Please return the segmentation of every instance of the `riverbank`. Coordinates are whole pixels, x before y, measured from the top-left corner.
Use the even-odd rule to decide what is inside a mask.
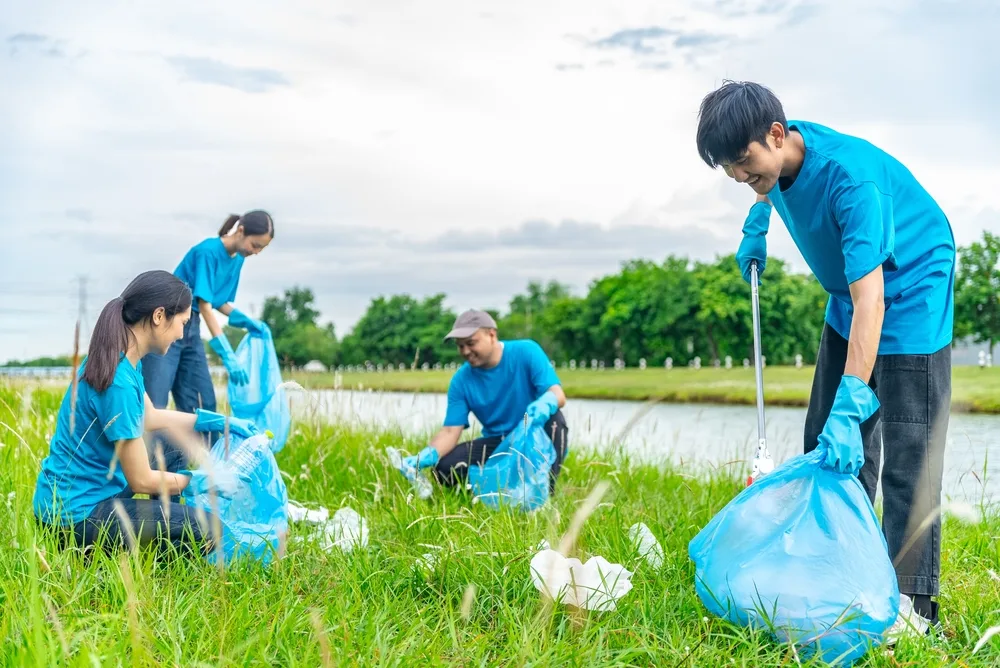
[[[660,368],[593,371],[564,369],[557,370],[568,397],[615,400],[653,400],[666,402],[753,405],[756,401],[754,370],[741,368],[727,369],[704,368],[696,370],[687,367],[668,370]],[[1000,414],[1000,367],[985,369],[964,366],[953,368],[952,412]],[[340,373],[340,384],[343,388],[391,391],[446,393],[453,371],[362,372]],[[803,407],[807,405],[813,376],[813,367],[798,368],[786,366],[764,368],[765,405]],[[336,373],[285,372],[285,380],[294,380],[309,389],[333,389],[336,384]]]
[[[320,547],[311,531],[293,523],[285,557],[266,569],[247,564],[220,572],[202,560],[157,560],[150,552],[85,560],[79,553],[60,551],[52,539],[38,532],[30,510],[34,479],[63,393],[37,388],[25,407],[22,394],[0,385],[0,523],[7,528],[0,545],[0,659],[0,665],[395,665],[399,664],[594,666],[619,665],[716,666],[796,665],[795,655],[762,632],[752,633],[709,616],[695,594],[687,543],[743,486],[719,468],[714,477],[694,478],[684,472],[570,452],[551,506],[531,515],[499,513],[439,488],[428,503],[414,499],[407,484],[376,454],[389,445],[413,451],[420,445],[393,432],[368,431],[347,423],[299,422],[278,458],[291,500],[334,510],[349,505],[368,522],[368,546],[348,552]],[[948,514],[942,541],[942,638],[903,639],[890,654],[877,648],[856,665],[867,667],[993,665],[1000,659],[1000,638],[971,653],[986,628],[997,623],[996,602],[1000,597],[996,543],[1000,520],[991,510],[981,523],[965,523]],[[575,612],[561,606],[547,607],[531,582],[529,564],[542,538],[557,546],[588,497],[600,483],[610,487],[583,520],[573,554],[584,561],[596,554],[630,569],[632,588],[610,612]],[[643,521],[662,544],[665,562],[656,568],[640,558],[628,539],[628,527]],[[425,554],[436,555],[429,569],[418,563]]]

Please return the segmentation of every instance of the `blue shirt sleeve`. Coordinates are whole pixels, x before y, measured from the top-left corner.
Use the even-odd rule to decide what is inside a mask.
[[[117,376],[111,387],[96,396],[96,413],[100,424],[94,427],[102,429],[106,438],[112,442],[142,437],[144,420],[144,403],[142,391],[135,385],[121,381]]]
[[[846,280],[850,285],[883,264],[890,270],[897,269],[894,251],[894,228],[892,198],[882,193],[874,183],[865,182],[845,187],[835,194],[833,200],[833,214],[841,230]]]
[[[529,356],[529,364],[531,381],[536,393],[536,398],[540,396],[553,385],[561,385],[560,380],[551,364],[547,355],[537,342],[531,341],[528,348]]]
[[[447,408],[443,426],[448,427],[453,427],[460,426],[464,429],[470,427],[468,419],[470,409],[466,400],[463,386],[461,373],[459,372],[452,377],[447,394]]]

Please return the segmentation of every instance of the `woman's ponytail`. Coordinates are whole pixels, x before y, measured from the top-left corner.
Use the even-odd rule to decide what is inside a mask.
[[[218,236],[222,237],[227,235],[232,229],[235,225],[240,220],[240,216],[235,214],[230,214],[218,232]]]
[[[115,377],[121,354],[127,349],[130,331],[124,319],[125,298],[119,296],[107,303],[101,312],[96,323],[91,337],[83,378],[89,385],[100,393],[110,387]]]
[[[169,320],[191,308],[192,300],[192,291],[181,279],[164,270],[151,270],[138,275],[119,296],[107,303],[101,312],[92,333],[83,375],[83,379],[98,392],[102,392],[112,385],[123,353],[128,351],[130,344],[135,343],[135,335],[131,328],[151,320],[155,312],[162,307],[164,316]]]

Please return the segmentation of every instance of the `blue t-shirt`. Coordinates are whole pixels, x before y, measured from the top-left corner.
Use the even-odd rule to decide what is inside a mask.
[[[789,129],[800,131],[806,147],[802,168],[790,187],[783,191],[780,182],[767,194],[820,285],[830,294],[825,319],[844,339],[849,338],[853,309],[849,285],[882,265],[886,307],[878,354],[931,354],[950,344],[953,336],[953,296],[957,247],[950,224],[942,209],[903,164],[871,143],[813,123],[789,120]],[[763,213],[770,214],[765,204],[758,204]]]
[[[216,236],[207,239],[189,249],[173,273],[191,288],[194,299],[191,311],[198,312],[198,299],[204,300],[216,309],[235,299],[244,257],[238,253],[231,257],[224,247],[221,237]]]
[[[560,381],[547,356],[539,344],[531,339],[505,341],[500,362],[491,369],[475,368],[466,363],[457,370],[449,384],[448,402],[444,426],[469,427],[468,415],[471,411],[482,425],[482,437],[502,436],[512,431],[523,418],[528,405],[554,385],[559,385]]]
[[[115,441],[142,437],[144,420],[144,384],[141,372],[141,360],[135,368],[123,354],[112,384],[100,394],[82,378],[86,360],[80,365],[73,431],[70,430],[71,389],[67,389],[58,414],[55,432],[50,442],[50,452],[43,461],[37,478],[33,504],[35,515],[45,522],[70,526],[87,518],[97,504],[118,494],[127,488],[127,482],[120,464],[111,469]]]

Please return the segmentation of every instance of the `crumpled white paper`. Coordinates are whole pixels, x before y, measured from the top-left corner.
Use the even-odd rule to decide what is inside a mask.
[[[326,507],[321,506],[315,510],[307,508],[293,501],[289,500],[287,506],[288,518],[290,522],[304,522],[314,524],[325,524],[329,519],[329,512]]]
[[[356,547],[365,547],[368,543],[368,529],[366,520],[350,507],[345,507],[337,510],[332,519],[323,524],[324,535],[321,545],[325,550],[334,547],[339,548],[345,552],[350,552]]]
[[[629,532],[629,536],[636,548],[640,557],[644,558],[655,570],[662,566],[664,559],[664,553],[662,547],[647,525],[641,522],[631,525]]]
[[[547,549],[535,554],[530,563],[532,581],[537,590],[555,601],[560,601],[564,604],[591,610],[606,611],[616,610],[616,601],[632,589],[630,578],[632,573],[619,564],[612,564],[600,556],[591,557],[585,564],[574,558],[567,558],[555,550]]]
[[[330,518],[328,509],[322,506],[317,509],[309,509],[295,502],[290,500],[287,506],[288,517],[291,522],[314,524],[321,528],[322,534],[319,545],[326,550],[336,547],[350,553],[355,547],[365,547],[368,543],[368,528],[366,520],[350,507],[344,507],[340,509]]]

